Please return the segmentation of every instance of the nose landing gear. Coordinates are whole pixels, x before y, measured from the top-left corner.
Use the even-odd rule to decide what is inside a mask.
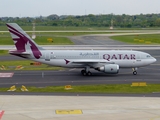
[[[133,75],[137,75],[137,68],[132,68],[133,72]]]

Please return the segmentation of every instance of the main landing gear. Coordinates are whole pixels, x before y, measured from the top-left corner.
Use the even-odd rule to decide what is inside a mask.
[[[84,70],[81,70],[81,74],[84,76],[91,76],[92,74],[89,70],[88,72]]]
[[[132,68],[133,72],[133,75],[137,75],[137,68]]]
[[[93,74],[89,71],[90,67],[88,66],[84,69],[86,70],[81,70],[81,74],[84,76],[91,76]]]

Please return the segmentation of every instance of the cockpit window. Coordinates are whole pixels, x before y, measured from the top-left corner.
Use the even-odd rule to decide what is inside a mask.
[[[151,59],[153,57],[151,55],[147,54],[141,54],[141,59]]]
[[[148,55],[145,57],[149,58],[152,56]]]

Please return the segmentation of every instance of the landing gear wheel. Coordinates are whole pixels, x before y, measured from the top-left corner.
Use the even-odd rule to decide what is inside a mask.
[[[86,76],[87,74],[85,70],[82,70],[81,73],[83,76]]]
[[[92,74],[90,71],[86,74],[89,76],[93,75]]]
[[[133,75],[137,75],[137,71],[133,71]]]
[[[85,71],[86,70],[81,70],[81,74],[83,74]]]
[[[84,70],[81,70],[81,74],[84,76],[91,76],[92,74],[89,70],[88,73]]]
[[[133,75],[137,75],[137,69],[139,68],[132,68],[133,72]]]

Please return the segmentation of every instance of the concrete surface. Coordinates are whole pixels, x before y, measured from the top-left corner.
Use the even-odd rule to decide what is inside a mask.
[[[147,97],[113,97],[87,96],[25,96],[21,95],[17,96],[13,95],[1,95],[0,98],[0,110],[5,110],[2,120],[160,120],[160,98],[156,97],[157,98]],[[60,115],[55,113],[56,110],[78,110],[76,109],[82,110],[82,114],[73,114],[75,115],[69,114]]]

